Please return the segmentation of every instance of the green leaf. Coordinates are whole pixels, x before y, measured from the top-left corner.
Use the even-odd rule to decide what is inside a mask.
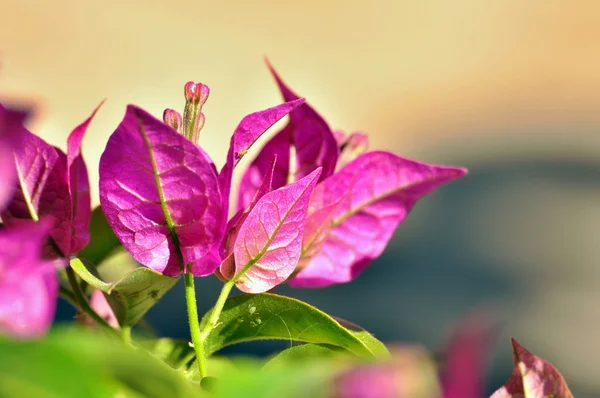
[[[240,295],[227,300],[220,317],[219,322],[206,341],[206,350],[209,355],[228,345],[247,341],[271,339],[275,339],[321,344],[328,344],[343,348],[362,358],[376,358],[389,356],[389,352],[381,350],[381,346],[372,341],[376,339],[367,333],[358,333],[342,327],[339,322],[325,313],[301,301],[287,297],[266,293],[257,295]],[[210,316],[210,311],[203,318],[200,326],[201,330],[207,323]]]
[[[98,277],[98,272],[91,263],[76,258],[70,261],[71,267],[82,279],[92,286],[103,291],[121,326],[134,326],[154,304],[160,300],[177,282],[178,278],[167,277],[146,267],[139,267],[127,273],[117,281],[111,282],[105,282]]]
[[[77,275],[90,285],[105,292],[109,293],[113,285],[109,283],[102,281],[96,269],[93,264],[85,260],[79,258],[75,258],[70,261],[70,265]]]
[[[97,206],[92,212],[90,228],[90,242],[84,249],[79,252],[78,256],[88,260],[95,264],[99,264],[110,255],[113,251],[121,246],[120,242],[109,225],[100,206]]]
[[[13,343],[6,340],[0,340],[0,397],[77,397],[97,397],[114,395],[118,387],[102,376],[86,372],[83,359],[78,357],[74,352],[65,351],[53,344]],[[78,380],[74,384],[72,380]]]
[[[377,339],[371,334],[367,331],[361,327],[357,325],[337,317],[333,317],[338,323],[349,331],[353,335],[358,339],[374,353],[376,357],[381,358],[389,358],[390,354],[387,348],[381,341]]]
[[[196,397],[200,394],[185,378],[182,374],[176,372],[143,350],[133,349],[101,334],[77,328],[63,329],[58,328],[41,341],[17,342],[0,338],[0,396],[4,398],[37,397],[61,397],[86,398],[122,396],[129,397]]]
[[[264,366],[263,369],[268,369],[274,367],[279,367],[288,365],[291,361],[297,363],[301,361],[312,361],[338,358],[347,356],[348,352],[338,347],[325,344],[315,344],[307,343],[288,348],[280,352],[269,360]]]
[[[256,361],[247,361],[243,363],[238,363],[236,367],[228,369],[227,373],[221,377],[217,377],[214,381],[214,391],[210,394],[210,398],[254,397],[277,398],[283,397],[288,398],[302,398],[306,397],[317,398],[329,397],[328,388],[328,383],[331,378],[331,370],[326,363],[311,363],[305,362],[281,367],[265,369],[260,369],[260,363]]]

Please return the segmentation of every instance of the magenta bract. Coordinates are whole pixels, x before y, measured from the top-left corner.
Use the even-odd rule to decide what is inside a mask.
[[[247,152],[255,141],[273,125],[303,103],[304,99],[300,98],[269,109],[250,114],[243,118],[232,135],[226,162],[219,176],[219,180],[224,202],[225,213],[227,214],[229,203],[229,197],[231,186],[231,181],[234,168],[240,160]]]
[[[81,141],[88,126],[96,112],[98,107],[90,117],[75,129],[68,138],[68,151],[66,155],[61,151],[25,129],[21,128],[14,132],[14,159],[18,176],[18,188],[12,200],[2,214],[2,219],[8,227],[15,226],[26,220],[36,220],[46,216],[53,225],[50,234],[54,244],[45,246],[44,252],[47,257],[67,256],[75,254],[86,246],[89,241],[89,225],[91,214],[89,183],[86,167],[80,152]]]
[[[86,165],[81,154],[81,147],[83,138],[88,127],[93,118],[102,104],[102,102],[93,112],[91,116],[81,124],[75,128],[68,138],[67,143],[67,177],[69,192],[71,203],[71,213],[70,218],[71,238],[70,247],[67,253],[74,254],[80,251],[89,243],[90,239],[89,226],[91,218],[91,206],[90,189],[88,173]]]
[[[430,165],[401,158],[388,152],[366,152],[369,138],[363,133],[345,134],[339,131],[333,132],[321,116],[306,102],[290,113],[290,122],[267,143],[251,164],[241,180],[238,196],[238,211],[246,209],[260,186],[274,155],[278,158],[272,177],[272,188],[276,189],[296,180],[320,166],[323,170],[314,194],[310,201],[309,216],[306,222],[307,232],[304,239],[300,262],[290,284],[297,287],[320,287],[352,281],[374,258],[379,256],[387,245],[395,230],[419,199],[442,184],[465,175],[467,171],[461,168]],[[298,98],[269,65],[285,101],[291,101]],[[340,205],[334,210],[334,202]]]
[[[512,339],[514,364],[515,366],[511,376],[504,386],[495,392],[490,398],[521,398],[525,397],[548,398],[574,398],[560,372],[551,364],[543,359],[532,354],[524,348],[514,339]]]
[[[231,185],[234,168],[251,147],[254,142],[272,126],[281,119],[304,102],[304,99],[299,99],[261,111],[250,114],[243,118],[232,135],[226,161],[218,177],[223,199],[223,212],[224,218],[228,216],[229,208]],[[225,239],[221,242],[219,246],[211,249],[211,260],[218,262],[227,256],[226,249],[227,240],[231,240],[231,228],[238,228],[239,219],[229,221],[227,228],[229,232],[225,235]],[[268,189],[271,189],[273,171],[272,168],[266,171],[270,173],[268,184]],[[240,216],[244,209],[240,209],[238,213]],[[227,223],[226,218],[221,223]],[[246,215],[249,209],[245,209]]]
[[[443,398],[480,398],[485,396],[485,379],[487,366],[491,355],[493,346],[499,331],[498,320],[483,312],[478,311],[472,314],[460,323],[451,336],[445,348],[445,364],[442,376],[443,392]]]
[[[238,209],[245,208],[251,199],[273,156],[277,154],[278,160],[277,169],[273,178],[273,189],[279,188],[290,181],[296,181],[312,172],[318,167],[322,167],[321,181],[333,173],[338,159],[339,149],[336,139],[331,130],[323,118],[311,107],[307,103],[303,103],[290,113],[290,121],[261,151],[250,166],[241,181],[238,202]],[[296,101],[300,98],[288,88],[273,68],[268,65],[279,87],[285,101]],[[293,147],[295,154],[295,158],[291,160],[294,165],[294,169],[290,171],[290,158]]]
[[[312,201],[309,204],[308,215],[305,224],[305,229],[300,260],[296,270],[303,270],[321,251],[331,228],[331,224],[336,213],[337,209],[341,202],[342,197],[337,201],[325,204]]]
[[[1,215],[4,222],[8,227],[16,226],[21,222],[27,221],[32,219],[37,220],[43,216],[51,216],[52,223],[59,231],[62,229],[60,224],[64,222],[69,211],[69,199],[66,167],[56,149],[38,137],[23,128],[15,134],[15,142],[13,155],[18,175],[18,186],[13,199]]]
[[[53,319],[58,292],[58,280],[55,269],[62,263],[42,260],[42,249],[52,225],[51,219],[45,218],[38,222],[22,220],[16,227],[0,229],[0,334],[5,334],[17,338],[29,338],[41,336],[48,330]],[[13,197],[17,177],[14,151],[18,148],[19,136],[25,129],[22,125],[25,118],[25,114],[7,109],[0,105],[0,178],[0,211]]]
[[[304,227],[310,196],[315,185],[321,173],[321,167],[310,174],[296,182],[268,193],[260,198],[241,226],[234,246],[235,274],[244,273],[237,285],[240,290],[249,293],[259,293],[264,292],[285,281],[294,270],[300,257]]]
[[[227,225],[225,237],[223,241],[223,252],[226,253],[217,273],[218,277],[225,279],[232,279],[235,273],[235,262],[233,254],[233,249],[241,226],[246,219],[249,213],[254,207],[260,198],[272,190],[272,181],[276,163],[278,158],[275,156],[272,161],[271,165],[263,179],[261,185],[256,192],[252,200],[246,209],[239,210],[229,221]]]
[[[262,182],[248,206],[247,208],[239,211],[229,220],[226,230],[225,248],[227,252],[231,252],[233,249],[233,242],[235,242],[239,229],[247,217],[249,213],[255,206],[259,199],[260,199],[266,194],[272,191],[272,184],[273,176],[277,162],[277,157],[274,156],[270,166],[262,180]]]
[[[169,126],[158,120],[140,108],[129,105],[123,120],[111,136],[100,161],[100,202],[108,221],[125,248],[142,264],[166,275],[175,276],[185,271],[183,267],[190,267],[193,275],[202,276],[211,274],[219,263],[214,261],[207,261],[203,258],[214,245],[222,239],[224,229],[222,199],[214,169],[201,149]]]
[[[290,282],[291,286],[304,287],[321,287],[337,283],[349,282],[357,276],[370,262],[381,254],[398,226],[405,218],[418,200],[442,184],[465,175],[467,170],[460,168],[430,165],[402,158],[387,152],[375,151],[363,154],[317,186],[311,199],[312,205],[318,209],[341,201],[330,224],[328,235],[322,243],[322,248]]]
[[[323,171],[321,175],[321,180],[325,179],[334,172],[339,153],[337,141],[331,130],[323,118],[311,107],[307,104],[305,104],[290,114],[290,120],[289,125],[291,129],[293,142],[296,154],[296,168],[294,175],[296,180],[303,177],[311,172],[318,167],[322,167]],[[272,66],[268,64],[269,68],[277,83],[285,101],[291,101],[299,98],[283,81]]]
[[[25,221],[13,228],[0,230],[0,333],[17,338],[31,338],[38,337],[46,333],[52,322],[55,312],[58,293],[58,279],[56,271],[59,266],[63,265],[62,260],[50,261],[41,259],[42,247],[46,240],[51,226],[50,219],[43,219],[39,222]]]
[[[258,155],[244,174],[240,182],[238,196],[237,211],[246,209],[254,197],[256,192],[262,184],[263,178],[269,171],[274,156],[278,159],[273,171],[271,184],[274,189],[279,188],[287,184],[289,173],[291,134],[290,128],[286,127],[267,142]]]

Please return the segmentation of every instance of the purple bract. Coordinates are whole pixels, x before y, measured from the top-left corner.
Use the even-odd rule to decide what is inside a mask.
[[[574,398],[560,372],[551,364],[543,359],[532,354],[524,348],[514,339],[512,339],[514,363],[514,369],[512,374],[504,386],[495,392],[490,398],[521,398],[525,397],[554,398]]]

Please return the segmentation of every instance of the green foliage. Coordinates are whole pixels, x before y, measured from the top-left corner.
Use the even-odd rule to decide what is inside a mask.
[[[317,344],[307,343],[288,348],[280,352],[270,359],[263,367],[263,369],[268,369],[276,367],[283,367],[291,363],[296,362],[315,360],[327,360],[341,358],[347,358],[347,351],[335,346],[324,344]]]
[[[223,364],[219,375],[215,377],[209,377],[211,392],[208,396],[214,398],[258,397],[271,398],[300,398],[309,397],[313,398],[329,397],[328,389],[333,373],[330,364],[324,361],[312,362],[305,361],[301,362],[286,362],[277,367],[260,368],[264,364],[257,359],[245,358],[233,358],[227,365]],[[214,363],[208,361],[209,367],[213,368]]]
[[[144,350],[128,347],[102,334],[76,328],[56,330],[42,340],[30,342],[18,342],[0,339],[0,396],[8,398],[36,397],[87,398],[120,396],[129,397],[191,397],[200,396],[200,390],[188,382],[183,375],[175,371]]]
[[[167,277],[148,268],[144,267],[135,268],[114,282],[106,282],[100,279],[97,271],[91,263],[77,259],[73,259],[70,264],[74,271],[86,282],[92,286],[103,291],[121,326],[131,326],[136,324],[145,314],[154,305],[177,283],[178,278]]]
[[[56,329],[41,341],[22,342],[0,339],[0,397],[7,398],[37,397],[42,398],[167,397],[199,397],[222,398],[251,397],[326,397],[332,377],[343,367],[337,359],[356,358],[343,349],[333,346],[305,344],[287,349],[263,366],[264,362],[254,358],[234,358],[212,357],[208,362],[212,376],[200,381],[190,363],[193,353],[187,342],[165,338],[137,341],[136,348],[129,347],[105,334],[78,327]]]
[[[321,311],[301,301],[287,297],[265,293],[257,295],[240,295],[227,300],[219,319],[219,323],[211,333],[206,343],[206,350],[209,355],[228,345],[247,341],[273,339],[322,344],[327,344],[345,349],[359,357],[372,359],[390,356],[384,346],[371,335],[362,330],[349,330],[340,325],[338,321]],[[201,329],[207,323],[210,312],[202,318]]]

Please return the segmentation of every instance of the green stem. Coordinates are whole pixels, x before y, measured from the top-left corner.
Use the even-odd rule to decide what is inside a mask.
[[[200,340],[200,332],[198,314],[195,294],[194,275],[190,272],[184,273],[185,288],[185,292],[189,324],[192,343],[194,345],[194,349],[196,353],[199,370],[201,377],[205,377],[206,373],[206,367],[204,357],[205,357],[204,352],[203,345]]]
[[[125,344],[132,347],[133,346],[132,342],[131,333],[131,326],[123,326],[121,329],[122,334],[122,338]]]
[[[224,284],[220,294],[214,307],[212,311],[209,319],[207,323],[203,329],[200,334],[200,340],[204,343],[210,334],[217,325],[220,315],[232,289],[235,284],[234,280],[230,280]]]
[[[185,281],[186,297],[191,336],[194,347],[196,353],[198,368],[201,378],[207,377],[206,359],[205,344],[206,340],[210,335],[212,331],[216,326],[225,303],[235,283],[232,281],[228,281],[224,284],[216,303],[212,311],[208,321],[202,330],[200,330],[195,296],[194,277],[190,272],[185,274]]]
[[[99,316],[91,307],[87,299],[82,291],[78,281],[77,280],[75,273],[71,267],[67,267],[66,271],[69,283],[73,292],[72,291],[72,295],[80,310],[87,314],[95,321],[100,325],[111,331],[113,334],[117,335],[117,332],[108,324],[106,320]]]
[[[195,103],[191,101],[186,101],[183,117],[183,126],[182,128],[184,136],[189,140],[193,142],[194,135],[194,128],[196,125],[196,120],[198,116],[201,105],[197,102]],[[194,142],[196,144],[198,142]]]

